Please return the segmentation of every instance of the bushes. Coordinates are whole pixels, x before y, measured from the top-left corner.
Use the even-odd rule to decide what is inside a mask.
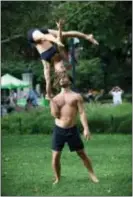
[[[128,101],[126,102],[131,102],[132,104],[132,94],[128,93],[130,94],[124,94],[123,96],[124,100]]]
[[[88,117],[90,128],[91,131],[94,132],[115,132],[121,132],[121,130],[124,134],[124,129],[125,131],[125,133],[131,133],[132,129],[131,130],[132,124],[130,120],[132,119],[132,111],[131,104],[126,103],[118,106],[114,106],[110,104],[106,104],[102,105],[98,104],[88,105],[87,106],[86,112]],[[129,122],[129,125],[124,124],[125,120]],[[119,125],[123,125],[123,130],[122,127],[122,126],[120,127],[121,126]]]
[[[13,113],[2,118],[2,134],[13,134],[11,133],[18,134],[37,134],[42,133],[47,134],[51,133],[51,130],[53,126],[54,122],[53,118],[51,116],[48,108],[44,109],[44,108],[40,109],[34,109],[29,112]]]
[[[128,132],[132,133],[132,119],[130,116],[129,118],[121,122],[117,130],[118,133],[130,133]]]
[[[88,119],[89,125],[91,132],[102,133],[104,132],[109,133],[131,133],[132,131],[132,111],[131,104],[127,103],[118,106],[114,106],[110,104],[85,104],[85,108]],[[52,131],[54,124],[54,117],[53,119],[50,113],[49,108],[42,108],[40,109],[33,109],[33,110],[29,112],[13,113],[2,118],[2,124],[1,126],[2,130],[2,134],[41,134],[39,133],[46,134],[50,134]],[[78,117],[78,124],[80,128],[81,129],[83,129]]]

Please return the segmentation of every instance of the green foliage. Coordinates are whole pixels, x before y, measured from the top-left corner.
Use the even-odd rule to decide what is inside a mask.
[[[2,61],[1,65],[2,67],[2,73],[0,74],[4,75],[5,73],[9,73],[19,78],[22,78],[22,73],[29,71],[27,70],[32,70],[33,74],[33,80],[36,79],[36,83],[40,83],[42,82],[44,78],[43,73],[43,66],[42,66],[40,61],[36,61],[26,62],[25,61],[21,59],[20,61],[12,60]]]
[[[111,132],[115,133],[118,132],[118,129],[121,123],[127,120],[127,121],[131,119],[132,115],[131,104],[124,104],[117,106],[113,106],[110,104],[101,105],[99,104],[93,104],[91,105],[87,105],[86,108],[86,112],[87,114],[90,127],[93,132]],[[128,130],[128,134],[132,132],[131,127],[126,126],[128,127],[123,129],[125,129],[125,134]],[[120,128],[119,131],[120,133]]]
[[[86,112],[88,119],[89,124],[91,132],[101,133],[105,132],[106,133],[115,133],[120,132],[125,133],[131,133],[132,131],[131,126],[132,128],[131,119],[132,117],[131,104],[126,103],[128,104],[123,104],[119,106],[113,106],[110,104],[103,104],[105,105],[97,104],[86,104],[85,107]],[[12,133],[19,134],[50,134],[52,131],[54,124],[54,120],[49,111],[49,108],[41,108],[43,109],[38,109],[28,112],[14,113],[6,116],[2,118],[2,122],[1,127],[2,131],[2,135],[9,134],[14,134]],[[78,116],[78,120],[77,123],[82,131],[82,127]]]
[[[46,107],[46,109],[38,109],[36,110],[34,109],[29,112],[13,113],[12,115],[8,115],[4,117],[2,121],[3,129],[3,134],[10,133],[8,134],[12,134],[12,132],[18,134],[29,134],[42,133],[47,134],[51,133],[51,131],[53,124],[53,117],[52,119],[49,111]]]
[[[62,4],[55,8],[55,12],[54,9],[52,15],[56,18],[63,17],[66,21],[66,29],[72,29],[74,28],[81,31],[88,33],[93,32],[99,40],[106,43],[106,46],[115,47],[116,47],[117,44],[119,47],[122,40],[124,36],[125,37],[125,26],[127,21],[131,16],[132,10],[131,12],[130,3],[126,2],[114,2],[116,1],[108,2],[95,2],[91,1],[82,3],[80,2],[69,2],[69,1]],[[130,14],[130,16],[125,12],[127,9]],[[131,26],[128,30],[129,31],[131,30]],[[119,28],[121,28],[121,32],[120,30]]]
[[[32,68],[35,79],[39,82],[43,82],[41,63],[36,52],[32,48],[28,46],[26,33],[29,28],[36,27],[46,27],[56,29],[55,21],[63,17],[65,20],[64,30],[75,30],[83,32],[87,34],[93,33],[96,38],[100,43],[99,47],[93,47],[88,41],[81,39],[81,44],[84,50],[81,53],[81,60],[77,69],[77,84],[80,89],[86,87],[89,83],[93,88],[97,87],[101,87],[108,91],[113,86],[118,85],[124,89],[124,90],[131,91],[132,82],[131,69],[131,60],[132,48],[131,39],[132,25],[132,1],[92,1],[80,2],[76,1],[72,2],[68,1],[44,1],[15,1],[7,2],[2,1],[1,5],[2,9],[2,40],[13,36],[19,34],[23,36],[2,45],[2,74],[8,73],[16,75],[20,75],[25,68]],[[67,39],[63,42],[67,43]],[[85,79],[83,81],[79,79]],[[87,71],[88,73],[88,79],[87,76]]]
[[[117,130],[118,133],[129,133],[129,130],[132,134],[132,117],[128,117],[128,118],[122,121],[122,123],[121,121]]]
[[[126,101],[128,102],[132,102],[132,94],[124,94],[124,96],[123,96]]]
[[[94,58],[89,60],[84,60],[80,61],[76,68],[77,75],[75,76],[77,76],[76,80],[76,84],[77,88],[82,89],[80,88],[84,89],[83,88],[88,90],[91,87],[101,89],[99,88],[103,88],[104,84],[103,77],[103,72],[101,66],[100,59],[98,58]]]
[[[2,14],[2,39],[13,35],[16,34],[21,34],[25,36],[26,36],[26,33],[29,28],[41,26],[41,27],[46,26],[47,26],[48,22],[48,14],[50,10],[52,2],[47,1],[43,2],[22,1],[21,2],[13,1],[12,2],[8,1],[9,2],[2,2]]]

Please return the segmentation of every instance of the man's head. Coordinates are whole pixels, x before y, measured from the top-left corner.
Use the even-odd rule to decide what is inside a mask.
[[[115,92],[118,92],[120,90],[117,88],[116,87]]]
[[[65,88],[70,87],[73,82],[73,80],[71,76],[66,74],[61,77],[60,78],[59,83],[60,87]]]
[[[116,93],[117,92],[121,90],[120,89],[117,85],[115,88]]]

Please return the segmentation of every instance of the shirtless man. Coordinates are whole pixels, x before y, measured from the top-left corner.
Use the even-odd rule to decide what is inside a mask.
[[[90,133],[87,121],[87,119],[83,105],[83,101],[82,97],[78,94],[72,91],[70,88],[72,81],[70,76],[67,75],[60,79],[59,83],[61,88],[61,92],[53,98],[50,99],[50,103],[51,113],[52,115],[55,119],[55,126],[53,131],[52,144],[52,166],[54,171],[55,179],[54,184],[58,183],[60,179],[61,175],[61,168],[60,159],[62,150],[64,146],[65,142],[67,142],[69,147],[70,151],[76,151],[76,152],[83,162],[89,173],[90,179],[95,183],[99,182],[93,170],[92,166],[91,161],[87,156],[84,150],[84,146],[82,140],[81,140],[79,132],[76,125],[76,119],[79,112],[80,116],[80,119],[84,129],[83,134],[86,139],[90,139]]]

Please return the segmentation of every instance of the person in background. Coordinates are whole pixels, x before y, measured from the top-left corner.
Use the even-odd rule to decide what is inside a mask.
[[[14,109],[17,103],[17,93],[13,90],[11,90],[10,94],[7,98],[6,100],[6,104],[7,104],[9,108]],[[9,111],[10,111],[10,110],[9,109]],[[11,111],[12,111],[12,110],[11,109]]]
[[[94,101],[93,92],[93,90],[91,88],[88,92],[87,97],[89,102],[90,102]]]
[[[28,111],[33,108],[32,101],[30,98],[27,98],[25,108],[26,111]]]
[[[96,103],[98,101],[103,97],[104,93],[104,89],[101,89],[95,97],[94,101],[95,100]]]
[[[38,94],[34,91],[36,90],[30,89],[28,94],[28,98],[26,99],[29,99],[34,107],[38,106],[37,95]]]
[[[111,94],[113,97],[113,104],[116,105],[122,104],[122,95],[124,92],[120,87],[116,86],[114,87],[113,87],[111,91],[108,93]]]

